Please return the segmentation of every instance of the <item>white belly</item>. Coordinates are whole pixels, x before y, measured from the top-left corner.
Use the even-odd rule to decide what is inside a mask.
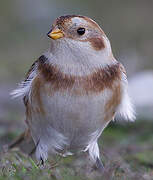
[[[107,102],[110,98],[113,93],[109,90],[104,90],[103,92],[96,95],[94,94],[83,96],[71,96],[66,93],[64,94],[56,93],[51,97],[44,95],[42,98],[44,107],[45,105],[45,116],[41,116],[35,113],[32,118],[31,123],[32,135],[34,139],[35,143],[37,143],[37,141],[41,141],[43,144],[43,146],[49,146],[49,149],[68,149],[72,151],[78,149],[85,149],[91,141],[96,140],[99,136],[106,125],[111,119],[104,120],[104,116],[106,115],[105,108],[104,108]]]

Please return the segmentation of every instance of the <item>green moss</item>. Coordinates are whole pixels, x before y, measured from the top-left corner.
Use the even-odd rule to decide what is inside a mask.
[[[134,158],[140,163],[147,166],[148,164],[148,166],[152,166],[153,168],[153,151],[147,151],[143,152],[140,152],[133,155],[133,159]]]

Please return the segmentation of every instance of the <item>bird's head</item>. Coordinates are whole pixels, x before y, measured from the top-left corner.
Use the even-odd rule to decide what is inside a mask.
[[[84,16],[76,15],[65,15],[67,16],[62,16],[57,18],[54,22],[51,29],[47,34],[50,39],[51,37],[51,48],[52,46],[51,51],[58,51],[58,54],[62,54],[65,56],[70,56],[70,52],[75,56],[80,57],[81,60],[93,59],[93,57],[97,57],[97,61],[99,61],[105,63],[105,61],[111,57],[112,57],[112,53],[110,43],[104,32],[96,22],[89,18]],[[89,60],[87,63],[91,64],[90,63]]]

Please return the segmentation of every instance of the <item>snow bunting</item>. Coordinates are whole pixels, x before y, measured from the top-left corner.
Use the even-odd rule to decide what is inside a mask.
[[[133,108],[128,95],[128,85],[125,71],[123,65],[116,60],[113,56],[110,43],[104,32],[97,23],[88,17],[76,15],[68,15],[57,18],[53,24],[51,29],[47,35],[50,37],[50,49],[37,59],[31,67],[24,81],[20,84],[19,88],[12,92],[13,97],[18,97],[22,95],[26,109],[26,119],[27,125],[36,146],[36,155],[37,159],[43,161],[47,160],[49,154],[56,154],[54,153],[65,155],[83,151],[88,153],[91,160],[98,168],[102,169],[102,165],[99,154],[98,139],[109,122],[114,118],[117,113],[121,114],[126,119],[133,120],[135,119]]]

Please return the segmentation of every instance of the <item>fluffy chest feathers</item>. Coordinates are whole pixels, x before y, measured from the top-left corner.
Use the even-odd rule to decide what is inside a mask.
[[[49,65],[44,62],[44,57],[40,57],[38,65],[38,74],[33,81],[31,89],[30,98],[31,102],[29,102],[32,110],[31,116],[27,119],[35,119],[30,122],[31,126],[38,130],[38,127],[33,125],[33,121],[39,121],[39,126],[43,120],[44,125],[49,123],[53,127],[59,132],[63,133],[67,137],[78,136],[78,134],[82,135],[87,136],[94,132],[98,129],[101,130],[113,117],[121,100],[121,78],[120,65],[121,64],[117,63],[111,66],[108,66],[104,69],[98,69],[92,73],[86,76],[74,76],[62,73],[56,66]],[[75,130],[78,129],[78,132]],[[72,142],[76,143],[75,141]]]
[[[78,98],[84,98],[84,102],[86,103],[86,100],[91,99],[90,107],[94,106],[92,100],[98,100],[99,97],[101,97],[101,104],[107,104],[103,108],[105,111],[109,111],[114,108],[113,113],[115,113],[115,110],[120,103],[121,99],[121,78],[120,65],[121,64],[117,63],[111,66],[108,66],[104,69],[98,69],[94,72],[86,76],[74,76],[62,73],[58,68],[59,67],[54,66],[44,63],[44,55],[39,60],[38,69],[38,73],[37,77],[33,80],[32,85],[31,96],[32,102],[37,102],[37,111],[38,111],[44,114],[45,110],[46,103],[42,102],[45,97],[50,98],[50,101],[56,102],[58,98],[52,100],[54,96],[59,96],[58,100],[59,102],[61,98],[61,102],[62,104],[62,99],[66,99],[75,98],[75,102],[79,105]],[[70,102],[71,105],[71,99]],[[61,110],[61,108],[58,109]],[[101,110],[102,111],[102,107]]]
[[[113,89],[114,85],[115,82],[119,82],[121,79],[121,77],[120,64],[118,63],[113,64],[109,66],[109,65],[104,68],[98,68],[94,70],[89,74],[81,76],[72,75],[70,74],[66,74],[61,72],[57,65],[53,65],[45,63],[46,58],[43,56],[39,57],[38,72],[39,79],[42,79],[43,82],[50,85],[52,87],[52,91],[62,91],[67,90],[72,93],[72,92],[79,95],[102,92],[103,90],[107,88],[109,89]]]
[[[44,132],[42,132],[43,128],[46,133],[46,128],[49,129],[47,137],[50,137],[50,134],[53,130],[55,137],[51,137],[59,142],[59,133],[63,143],[67,145],[67,148],[73,151],[73,149],[84,149],[92,140],[92,138],[98,138],[102,130],[106,125],[113,117],[121,100],[121,95],[120,82],[117,76],[114,80],[112,80],[113,86],[109,83],[100,85],[102,77],[97,77],[97,83],[93,82],[94,76],[91,79],[86,77],[79,78],[69,77],[62,76],[56,72],[51,79],[46,73],[44,77],[40,69],[38,68],[41,73],[38,77],[34,79],[30,96],[31,101],[30,105],[32,112],[28,118],[29,125],[32,131],[33,138],[37,142],[40,137],[46,139],[46,134],[44,138],[43,136]],[[60,142],[61,149],[63,149],[63,145],[62,146]],[[90,136],[95,133],[94,137]],[[54,73],[52,72],[48,71],[48,73]],[[109,77],[111,74],[109,71]]]

